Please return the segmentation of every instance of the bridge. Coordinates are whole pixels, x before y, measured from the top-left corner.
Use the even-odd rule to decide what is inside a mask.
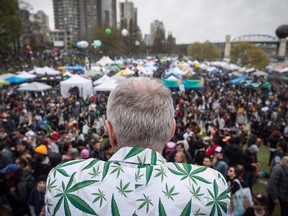
[[[248,34],[246,35],[237,36],[231,40],[231,43],[244,42],[248,42],[252,43],[257,46],[261,47],[267,55],[273,55],[277,54],[277,50],[279,46],[279,42],[278,38],[270,35],[262,34]],[[180,44],[182,45],[177,45],[177,46],[181,54],[187,53],[187,48],[189,44]],[[224,52],[225,46],[225,42],[214,42],[214,43],[223,54]],[[287,49],[288,47],[288,40],[287,42]],[[285,53],[288,53],[288,49],[287,52]]]

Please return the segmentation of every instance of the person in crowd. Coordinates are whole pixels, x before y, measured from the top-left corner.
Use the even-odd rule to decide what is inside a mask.
[[[174,142],[167,142],[164,147],[162,151],[162,156],[167,160],[170,154],[174,151],[175,151],[176,147],[176,143]]]
[[[286,141],[282,140],[277,144],[276,148],[276,152],[275,150],[273,158],[271,162],[271,168],[276,165],[280,163],[281,159],[285,156],[288,156],[287,148],[287,144]]]
[[[90,154],[89,150],[84,148],[84,149],[81,150],[80,155],[81,159],[86,159],[90,158]]]
[[[237,144],[230,142],[232,143],[227,144],[227,145],[224,151],[224,154],[228,161],[230,166],[236,166],[240,164],[241,164],[241,160],[243,156],[243,150],[241,146]]]
[[[29,195],[27,203],[28,203],[31,216],[36,216],[40,215],[40,213],[45,204],[45,200],[44,200],[46,189],[46,182],[47,176],[43,175],[41,175],[37,178],[36,183],[36,187],[33,188]]]
[[[53,135],[50,135],[46,137],[48,152],[52,152],[59,153],[59,148],[57,144],[55,143],[54,142],[52,136]]]
[[[176,153],[180,152],[184,153],[187,161],[187,163],[192,163],[192,158],[190,154],[190,153],[185,151],[185,148],[183,143],[178,141],[176,145],[176,149],[172,152],[169,155],[167,159],[168,162],[175,162]]]
[[[268,197],[268,210],[270,215],[273,215],[273,213],[275,205],[279,205],[280,203],[281,215],[283,216],[288,215],[288,204],[287,206],[288,198],[288,156],[284,156],[281,160],[280,164],[275,165],[272,169],[269,180],[268,181],[266,191],[267,189]]]
[[[242,188],[247,187],[240,177],[241,173],[241,168],[238,166],[230,166],[227,172],[227,179],[230,191],[231,197],[232,203],[231,201],[231,206],[232,214],[236,216],[239,215],[243,215],[244,211],[248,208],[249,204],[247,199],[237,197],[237,196],[236,192],[243,189]]]
[[[40,145],[34,149],[34,159],[32,163],[32,168],[34,172],[33,175],[36,180],[40,175],[48,175],[51,169],[50,162],[48,155],[48,150],[46,146],[42,144]]]
[[[267,207],[267,197],[265,195],[261,194],[256,194],[253,198],[253,206],[248,207],[245,211],[243,215],[244,216],[269,216],[269,213]]]
[[[27,141],[26,141],[22,139],[18,141],[16,145],[16,157],[20,157],[22,156],[24,157],[26,155],[32,155],[32,152],[29,147]]]
[[[274,130],[271,134],[269,138],[267,140],[266,138],[266,143],[268,144],[270,152],[269,160],[268,165],[271,166],[272,159],[273,159],[275,151],[276,151],[277,145],[279,142],[281,138],[281,136],[282,136],[280,131],[278,130]]]
[[[212,168],[212,161],[211,157],[205,156],[203,159],[203,166],[207,166],[206,167]]]
[[[246,184],[251,190],[252,192],[252,187],[254,183],[256,175],[256,173],[258,170],[258,168],[260,165],[257,158],[257,153],[259,150],[258,146],[255,144],[253,145],[252,145],[245,150],[243,155],[241,164],[243,165],[243,178]]]
[[[100,156],[100,160],[107,161],[111,158],[114,152],[113,151],[112,146],[108,143],[107,142],[104,146],[104,151],[102,151],[102,154]]]
[[[147,77],[131,78],[122,81],[110,94],[107,106],[107,119],[105,123],[113,149],[116,153],[106,162],[93,159],[76,161],[72,164],[64,164],[61,168],[68,176],[63,175],[59,172],[54,176],[55,169],[49,175],[47,181],[54,182],[55,186],[46,191],[46,199],[49,204],[46,208],[46,215],[62,215],[68,212],[73,215],[88,213],[98,215],[116,214],[121,215],[140,215],[173,213],[173,215],[190,215],[199,210],[203,214],[210,214],[213,208],[209,203],[216,198],[222,200],[223,206],[217,209],[218,214],[227,215],[230,202],[227,183],[222,178],[214,178],[220,173],[215,170],[203,168],[189,164],[179,164],[167,163],[160,153],[164,145],[173,138],[176,126],[174,118],[175,113],[170,90],[165,87],[161,81]],[[203,194],[203,198],[192,196],[187,191],[187,187],[191,188],[191,181],[197,181],[197,193]],[[81,201],[81,207],[77,208],[73,207],[74,199],[83,200],[85,196],[85,201]]]
[[[210,147],[207,148],[205,153],[207,157],[208,156],[211,157],[215,155],[215,150],[219,145],[215,142],[219,142],[218,141],[217,139],[211,139],[213,140],[210,139],[211,144]]]
[[[100,143],[98,139],[94,139],[92,140],[91,140],[89,145],[91,146],[90,155],[91,159],[92,158],[100,159],[102,154],[103,154],[103,147],[102,149]]]
[[[185,155],[184,152],[177,152],[175,156],[175,162],[178,163],[187,163],[187,160]]]
[[[18,165],[14,164],[9,164],[9,165],[4,168],[5,169],[0,170],[0,173],[5,174],[6,174],[7,180],[7,190],[8,188],[7,199],[9,203],[9,204],[12,208],[15,216],[22,216],[26,214],[29,215],[29,210],[28,206],[26,202],[30,192],[34,186],[35,182],[33,176],[26,170],[21,169]]]
[[[3,143],[0,142],[0,169],[2,169],[8,165],[9,164],[13,163],[14,161],[14,156],[12,152],[11,152],[9,148],[5,148]]]
[[[225,178],[226,178],[227,172],[227,171],[229,167],[228,163],[224,157],[224,155],[223,148],[219,146],[215,149],[215,155],[213,159],[213,163],[212,167],[216,170],[220,172],[224,177]]]

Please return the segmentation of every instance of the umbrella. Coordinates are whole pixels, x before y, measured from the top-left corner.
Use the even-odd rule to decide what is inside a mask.
[[[259,77],[262,76],[268,76],[268,73],[267,73],[263,71],[255,71],[257,72],[253,72],[252,75],[255,76]]]

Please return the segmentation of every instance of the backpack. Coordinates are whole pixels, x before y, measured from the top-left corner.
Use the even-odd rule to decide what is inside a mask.
[[[248,207],[253,205],[253,201],[251,191],[249,187],[243,188],[242,185],[238,179],[233,180],[238,183],[239,187],[239,188],[232,197],[233,201],[233,215],[236,216],[242,216]]]

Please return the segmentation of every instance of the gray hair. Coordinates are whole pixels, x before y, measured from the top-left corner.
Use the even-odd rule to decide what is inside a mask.
[[[107,107],[107,118],[113,127],[117,141],[119,147],[128,146],[149,147],[155,149],[162,148],[168,140],[173,128],[174,112],[174,108],[170,90],[164,86],[160,80],[146,77],[142,77],[140,78],[128,78],[118,85],[109,95]]]

